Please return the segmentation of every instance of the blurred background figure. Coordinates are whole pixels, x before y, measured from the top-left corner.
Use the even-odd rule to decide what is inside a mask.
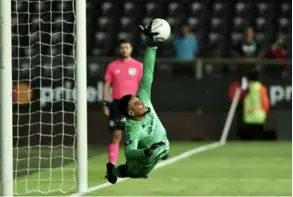
[[[189,27],[186,23],[182,23],[180,26],[179,32],[175,37],[172,42],[173,48],[174,53],[177,60],[182,61],[182,62],[177,63],[177,65],[173,70],[176,75],[192,75],[193,71],[194,62],[196,59],[197,54],[198,50],[198,41],[195,35],[190,32],[190,28]]]
[[[280,38],[279,37],[271,47],[267,55],[267,58],[272,59],[283,59],[287,58],[287,52],[284,45],[284,40]]]
[[[257,72],[254,71],[249,74],[248,78],[248,82],[244,81],[241,83],[247,83],[247,87],[246,94],[244,97],[243,102],[242,119],[243,117],[243,128],[240,133],[240,138],[243,140],[262,140],[266,138],[264,132],[264,126],[266,122],[266,118],[268,113],[270,109],[270,104],[269,100],[268,93],[266,86],[260,82],[259,77]]]
[[[284,41],[282,38],[278,38],[273,44],[270,48],[268,52],[266,57],[269,59],[282,60],[284,60],[284,65],[281,65],[277,67],[276,66],[272,67],[272,66],[268,69],[272,72],[269,73],[271,73],[279,75],[285,75],[292,72],[292,67],[290,61],[287,60],[288,56],[287,50],[286,50]]]
[[[243,58],[246,60],[263,57],[262,56],[259,42],[255,39],[254,31],[252,27],[248,27],[245,31],[243,37],[243,39],[241,39],[237,42],[236,42],[235,46],[233,46],[231,53],[232,57],[237,58]],[[245,75],[250,72],[251,68],[251,66],[248,67],[247,64],[244,64],[238,63],[237,69],[239,74],[242,76]],[[255,66],[254,64],[253,67]]]
[[[132,47],[131,43],[127,40],[121,40],[119,46],[119,59],[116,60],[110,63],[107,67],[105,75],[105,79],[103,101],[103,111],[104,115],[108,117],[108,127],[111,132],[112,136],[110,142],[108,146],[108,162],[111,162],[112,164],[116,164],[119,152],[119,145],[122,138],[124,127],[124,122],[123,117],[118,108],[118,100],[124,96],[128,94],[136,95],[142,75],[142,63],[136,60],[131,57],[132,51]],[[110,96],[110,88],[112,85],[112,98]],[[111,99],[114,101],[110,102]]]
[[[260,49],[259,44],[254,37],[254,30],[251,28],[253,27],[248,27],[245,32],[244,35],[244,39],[238,42],[232,51],[232,56],[237,57],[253,58],[254,57],[261,57]]]
[[[190,31],[189,26],[185,23],[184,23],[180,25],[180,29],[179,34],[176,35],[173,41],[173,48],[175,53],[175,57],[179,60],[195,60],[198,50],[198,41],[195,35],[193,35]]]

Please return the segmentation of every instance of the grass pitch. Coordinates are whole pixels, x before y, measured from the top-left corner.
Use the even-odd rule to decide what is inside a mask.
[[[86,196],[292,196],[291,188],[292,182],[292,155],[291,142],[229,142],[227,145],[200,153],[150,172],[150,179],[129,179],[117,184],[88,193]],[[68,177],[68,181],[61,185],[61,171],[57,167],[55,173],[49,172],[44,172],[22,177],[17,185],[18,191],[26,192],[28,188],[34,189],[38,186],[42,190],[46,190],[50,188],[62,189],[67,190],[74,186],[72,172],[67,172],[63,170],[63,177]],[[88,168],[89,188],[107,182],[104,178],[105,174],[105,164],[107,160],[107,156],[106,152],[100,153],[106,150],[91,148],[90,154],[98,154],[88,159]],[[203,145],[203,143],[171,143],[172,156]],[[57,191],[48,195],[69,195],[76,192],[74,188],[70,193],[64,194]],[[123,152],[120,153],[119,163],[123,163]],[[46,177],[57,181],[53,182],[46,180]],[[34,192],[28,195],[40,195],[40,193]],[[37,181],[41,175],[43,181]],[[36,182],[27,182],[28,179]]]

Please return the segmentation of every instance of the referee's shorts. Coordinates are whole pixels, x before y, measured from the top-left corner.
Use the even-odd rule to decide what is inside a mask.
[[[114,101],[109,104],[109,109],[110,113],[108,119],[108,127],[110,130],[112,132],[116,130],[124,130],[124,125],[125,119],[120,112],[118,105],[118,100],[112,100]]]

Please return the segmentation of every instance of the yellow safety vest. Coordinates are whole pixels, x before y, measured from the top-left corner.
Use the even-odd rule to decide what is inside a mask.
[[[248,93],[245,97],[244,100],[244,122],[248,124],[264,124],[265,122],[266,117],[266,113],[262,105],[261,92],[260,94],[261,83],[259,82],[249,82],[248,87]]]

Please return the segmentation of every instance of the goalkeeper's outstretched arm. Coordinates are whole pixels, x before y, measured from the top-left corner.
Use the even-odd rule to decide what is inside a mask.
[[[156,55],[157,47],[147,47],[146,51],[145,52],[143,66],[143,75],[140,84],[139,89],[137,95],[142,101],[145,101],[150,100],[151,92],[151,88],[153,80],[154,70]]]

